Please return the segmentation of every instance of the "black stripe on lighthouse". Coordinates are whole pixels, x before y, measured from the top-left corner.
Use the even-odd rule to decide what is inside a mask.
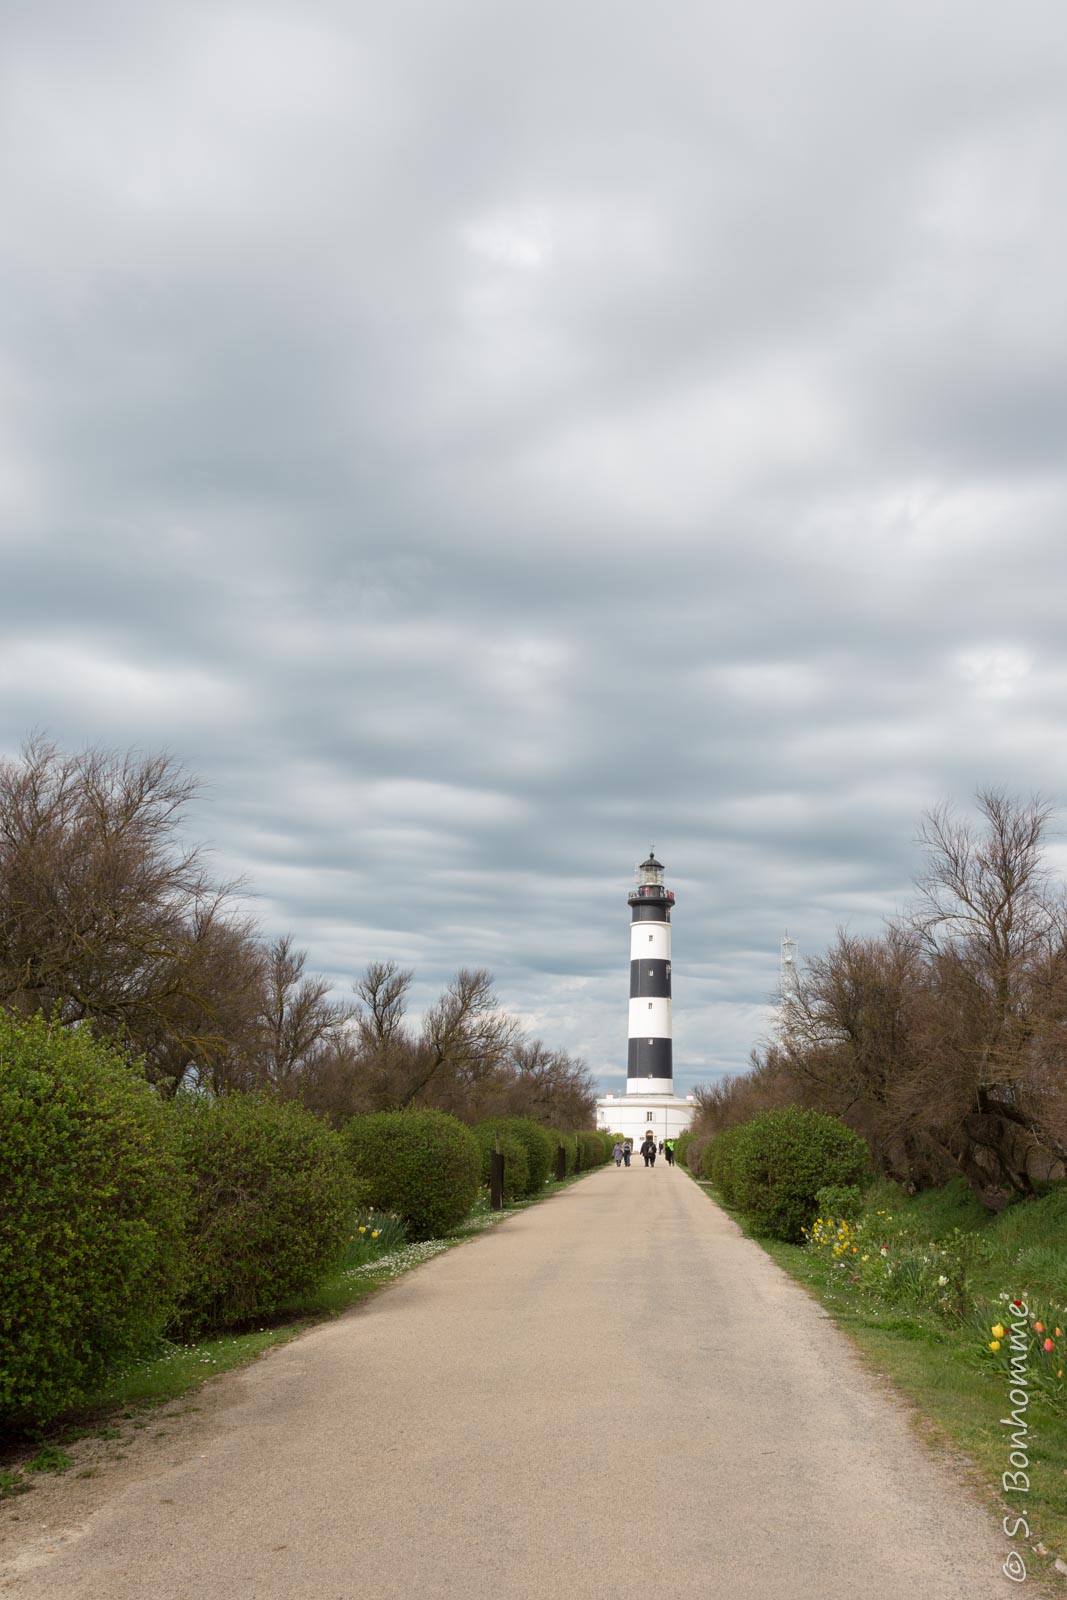
[[[671,962],[661,959],[632,959],[630,971],[630,997],[671,998]]]
[[[672,1038],[641,1038],[629,1038],[627,1078],[660,1079],[673,1079]]]

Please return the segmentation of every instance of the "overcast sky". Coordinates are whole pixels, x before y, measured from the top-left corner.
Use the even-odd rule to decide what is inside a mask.
[[[626,898],[634,865],[654,843],[675,893],[675,1083],[681,1091],[742,1065],[767,1026],[784,930],[813,955],[841,923],[868,932],[907,900],[922,809],[989,783],[1067,797],[1067,16],[1058,0],[991,7],[956,0],[565,3],[156,0],[0,2],[0,510],[3,554],[0,748],[12,755],[34,727],[66,747],[168,748],[205,781],[188,827],[213,847],[221,873],[244,872],[266,931],[289,930],[342,993],[370,959],[392,957],[417,969],[421,1004],[463,963],[492,969],[501,1001],[541,1037],[585,1057],[606,1090],[625,1081],[629,942]]]

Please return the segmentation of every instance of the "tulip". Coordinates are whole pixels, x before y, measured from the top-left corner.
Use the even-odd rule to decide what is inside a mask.
[[[1003,1339],[1005,1332],[1003,1325],[997,1324],[990,1329],[996,1339]]]
[[[1001,1345],[999,1340],[994,1340],[989,1343],[989,1348],[994,1351],[998,1351],[1000,1349]]]
[[[1055,1348],[1054,1341],[1050,1338],[1046,1338],[1043,1345],[1043,1348],[1046,1353],[1051,1353]]]
[[[1043,1334],[1045,1332],[1044,1325],[1040,1321],[1034,1322],[1034,1331],[1039,1334]]]

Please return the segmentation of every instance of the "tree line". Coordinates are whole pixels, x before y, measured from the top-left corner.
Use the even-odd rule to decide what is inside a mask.
[[[1038,797],[1024,801],[991,787],[978,792],[976,819],[961,818],[945,805],[925,814],[918,836],[924,859],[913,904],[874,938],[839,929],[829,949],[805,963],[792,987],[779,997],[779,1036],[755,1049],[748,1072],[699,1090],[698,1131],[714,1134],[769,1108],[792,1104],[833,1113],[865,1136],[880,1172],[915,1189],[934,1187],[963,1174],[986,1204],[997,1209],[1015,1195],[1030,1195],[1067,1176],[1067,894],[1048,863],[1048,841],[1054,808]]]
[[[240,884],[215,881],[202,848],[184,839],[183,817],[199,785],[170,755],[119,754],[94,748],[69,754],[36,735],[15,760],[0,760],[0,1004],[21,1017],[42,1013],[121,1045],[166,1097],[188,1088],[202,1091],[261,1090],[297,1100],[334,1122],[358,1113],[418,1106],[446,1110],[471,1123],[492,1116],[527,1116],[552,1127],[592,1126],[596,1089],[585,1063],[524,1034],[517,1019],[500,1008],[489,971],[463,968],[417,1022],[408,1017],[414,973],[392,961],[375,961],[354,981],[352,1000],[337,1000],[328,981],[307,971],[307,956],[289,935],[267,938],[239,903]]]

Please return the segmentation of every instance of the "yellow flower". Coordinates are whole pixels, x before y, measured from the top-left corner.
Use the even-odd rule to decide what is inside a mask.
[[[997,1340],[1001,1340],[1004,1336],[1005,1330],[1003,1326],[999,1324],[992,1326],[991,1331],[993,1335]]]
[[[365,1234],[367,1231],[366,1226],[360,1226],[358,1230],[361,1235]]]
[[[989,1348],[994,1351],[998,1351],[1001,1346],[999,1339],[995,1339],[989,1343]]]
[[[380,1230],[375,1230],[371,1232],[371,1237],[375,1239],[379,1237]]]
[[[869,1254],[864,1254],[861,1259],[864,1263],[870,1259]]]

